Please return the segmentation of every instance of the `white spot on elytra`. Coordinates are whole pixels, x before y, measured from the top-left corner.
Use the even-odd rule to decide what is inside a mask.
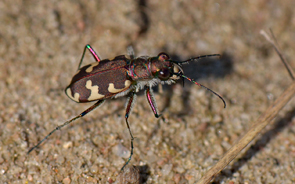
[[[125,83],[125,87],[121,89],[117,89],[115,88],[113,83],[110,83],[108,89],[109,92],[113,93],[117,93],[122,91],[127,88],[131,85],[131,81],[130,80],[126,80]]]
[[[69,87],[66,91],[66,94],[73,100],[77,102],[79,102],[79,97],[80,97],[79,93],[75,93],[73,97],[72,94],[72,92],[70,88]]]
[[[96,63],[92,63],[85,71],[88,73],[92,72],[93,68],[99,64],[99,62],[94,62]]]
[[[102,99],[105,95],[103,95],[99,94],[99,89],[97,88],[100,88],[96,85],[92,86],[92,81],[90,80],[89,79],[86,83],[86,88],[91,90],[90,95],[88,98],[89,101]]]

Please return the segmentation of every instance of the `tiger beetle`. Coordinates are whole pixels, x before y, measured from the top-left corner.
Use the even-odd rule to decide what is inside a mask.
[[[128,48],[129,59],[123,55],[117,56],[113,60],[106,59],[102,61],[90,45],[86,45],[83,52],[77,71],[68,87],[65,90],[66,95],[75,102],[82,103],[94,101],[98,101],[96,103],[77,116],[69,120],[58,126],[27,152],[29,153],[35,149],[57,130],[84,116],[103,103],[106,99],[119,97],[127,95],[129,96],[126,107],[125,120],[131,139],[131,150],[130,155],[127,161],[124,165],[121,170],[129,163],[132,157],[134,148],[133,145],[134,138],[129,125],[128,118],[135,100],[136,94],[139,90],[144,89],[146,93],[146,97],[151,108],[156,118],[161,116],[158,111],[152,90],[152,87],[160,83],[163,84],[170,84],[181,78],[186,79],[208,90],[220,98],[223,101],[225,109],[226,104],[223,98],[215,92],[190,78],[184,75],[181,64],[200,59],[201,58],[215,56],[220,56],[219,54],[205,55],[188,59],[184,61],[174,61],[170,59],[169,55],[163,52],[160,53],[155,57],[142,56],[135,59],[134,53],[132,48]],[[81,67],[82,62],[87,49],[88,49],[96,61],[94,63]]]

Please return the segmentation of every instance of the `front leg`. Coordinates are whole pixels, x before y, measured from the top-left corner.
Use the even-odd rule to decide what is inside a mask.
[[[147,87],[146,88],[146,96],[149,104],[156,118],[158,118],[162,115],[157,113],[159,112],[158,111],[157,106],[155,102],[154,96],[152,90],[150,86],[149,86]]]

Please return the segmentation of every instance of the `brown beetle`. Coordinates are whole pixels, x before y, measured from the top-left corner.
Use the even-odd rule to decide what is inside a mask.
[[[170,84],[181,78],[185,78],[194,83],[209,90],[221,99],[226,107],[226,103],[222,97],[210,89],[198,83],[184,75],[180,64],[185,63],[202,58],[212,56],[220,56],[219,54],[207,55],[196,57],[183,61],[175,61],[171,60],[168,54],[162,52],[155,57],[144,56],[135,58],[132,50],[129,59],[123,55],[118,56],[111,60],[107,59],[101,60],[90,45],[86,45],[78,68],[78,72],[74,75],[70,84],[65,91],[68,97],[74,101],[80,103],[95,101],[97,102],[79,115],[55,128],[43,139],[35,146],[31,148],[28,152],[29,153],[36,148],[50,136],[51,134],[77,119],[82,117],[103,103],[107,98],[115,98],[127,95],[129,96],[125,116],[126,123],[131,137],[131,152],[129,158],[122,168],[123,169],[129,162],[133,154],[133,142],[134,138],[131,132],[128,119],[137,92],[142,89],[145,89],[148,102],[156,118],[160,117],[155,102],[152,91],[152,87],[160,83],[163,84]],[[80,69],[84,56],[87,49],[88,49],[97,62],[81,67]]]

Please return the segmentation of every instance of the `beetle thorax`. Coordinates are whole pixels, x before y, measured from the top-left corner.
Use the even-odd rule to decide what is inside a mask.
[[[128,69],[128,74],[131,79],[135,82],[133,86],[136,90],[140,90],[144,88],[145,86],[149,86],[151,87],[156,85],[160,83],[165,84],[170,84],[174,82],[174,81],[169,78],[171,77],[173,72],[174,64],[168,61],[164,61],[158,60],[158,57],[140,57],[130,61]]]
[[[130,62],[128,70],[128,74],[131,78],[132,80],[137,81],[151,80],[153,77],[151,71],[151,63],[149,59],[149,58],[140,57],[135,59],[134,59]]]

